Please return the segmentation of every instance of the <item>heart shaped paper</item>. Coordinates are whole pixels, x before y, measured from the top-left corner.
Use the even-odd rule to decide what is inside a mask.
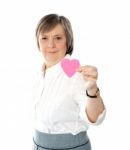
[[[76,71],[80,66],[80,64],[78,60],[76,59],[71,59],[73,60],[68,59],[64,59],[61,61],[61,65],[63,70],[68,77],[72,77],[76,72]]]

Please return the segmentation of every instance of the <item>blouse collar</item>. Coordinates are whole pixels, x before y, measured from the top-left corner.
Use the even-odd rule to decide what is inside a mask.
[[[69,54],[66,54],[64,58],[59,62],[56,64],[45,70],[45,66],[46,68],[45,63],[43,64],[42,68],[42,72],[44,77],[49,75],[53,76],[51,75],[55,75],[59,74],[60,71],[61,73],[61,61],[66,58],[68,58],[69,60],[70,56]]]

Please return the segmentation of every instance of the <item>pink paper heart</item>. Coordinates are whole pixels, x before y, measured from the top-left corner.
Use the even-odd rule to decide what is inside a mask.
[[[70,59],[64,59],[61,61],[61,65],[63,70],[66,74],[68,77],[72,77],[76,72],[76,71],[80,66],[80,64],[78,60],[76,59],[68,60]]]

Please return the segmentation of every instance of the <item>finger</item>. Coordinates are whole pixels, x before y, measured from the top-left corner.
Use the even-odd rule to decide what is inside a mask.
[[[91,70],[97,70],[97,68],[95,66],[87,65],[83,67],[87,68],[85,69],[91,69],[89,70],[93,69]]]
[[[97,71],[97,68],[93,66],[87,65],[85,66],[81,66],[78,70],[79,72],[88,71]]]
[[[84,76],[84,80],[87,81],[95,81],[96,83],[97,79],[96,77],[88,76]]]
[[[98,68],[87,67],[85,69],[84,67],[84,72],[98,72],[97,69]]]
[[[82,67],[84,66],[80,67],[75,71],[79,72],[83,72],[84,71],[84,67]]]
[[[89,75],[85,75],[84,76],[86,79],[90,78],[97,79],[98,77],[99,76]]]
[[[87,66],[82,66],[76,70],[79,72],[82,72],[89,69],[89,67]]]
[[[95,71],[91,72],[84,71],[83,74],[83,75],[88,76],[97,77],[98,76],[98,72]]]

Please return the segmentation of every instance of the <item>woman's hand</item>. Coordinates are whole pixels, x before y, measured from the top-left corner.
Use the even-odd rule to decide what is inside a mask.
[[[84,66],[81,66],[77,71],[81,73],[82,74],[84,79],[86,82],[86,89],[89,95],[95,95],[95,94],[97,90],[97,84],[96,84],[98,77],[98,72],[96,67],[88,65]]]
[[[97,122],[96,122],[99,116],[103,111],[105,109],[104,104],[100,95],[100,92],[98,91],[97,82],[96,84],[98,77],[98,73],[97,68],[93,66],[90,66],[86,65],[88,66],[83,66],[78,69],[78,73],[79,72],[83,75],[84,79],[86,82],[86,88],[88,95],[92,96],[96,96],[96,98],[93,98],[97,100],[89,100],[87,101],[86,110],[85,109],[86,113],[86,114],[90,122],[100,124],[102,121],[102,119]],[[105,112],[103,115],[105,116]],[[90,97],[89,97],[90,99],[92,98]]]

